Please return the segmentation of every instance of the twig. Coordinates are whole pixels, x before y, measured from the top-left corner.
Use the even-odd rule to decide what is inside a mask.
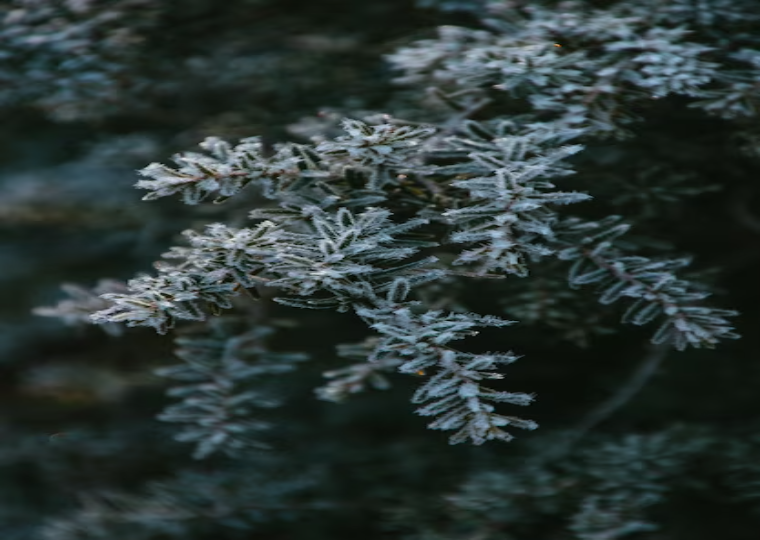
[[[566,454],[590,431],[598,425],[606,420],[631,400],[637,394],[641,391],[658,369],[671,347],[666,344],[650,345],[648,353],[644,356],[637,368],[626,383],[611,396],[589,412],[577,425],[567,437],[566,441],[560,447],[556,454]]]

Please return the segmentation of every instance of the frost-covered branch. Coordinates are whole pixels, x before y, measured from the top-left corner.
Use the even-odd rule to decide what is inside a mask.
[[[413,402],[422,405],[416,410],[419,415],[437,417],[428,426],[433,429],[456,430],[449,440],[453,444],[468,441],[479,444],[491,439],[510,440],[514,437],[501,428],[509,426],[534,430],[538,425],[531,421],[495,413],[493,403],[508,403],[516,405],[528,405],[534,398],[528,394],[493,390],[481,385],[481,381],[502,379],[503,375],[498,369],[515,361],[517,357],[510,353],[492,353],[480,354],[466,353],[450,348],[447,343],[477,334],[478,327],[501,327],[513,323],[496,317],[433,311],[415,313],[414,305],[399,304],[402,297],[390,297],[387,304],[374,309],[362,308],[356,311],[381,337],[368,362],[387,362],[389,358],[403,360],[397,369],[402,373],[424,375],[434,372],[414,395]]]
[[[599,222],[587,222],[571,218],[565,222],[565,235],[560,242],[566,246],[556,254],[561,259],[573,262],[569,272],[570,286],[577,287],[587,284],[596,284],[600,294],[599,301],[604,304],[610,304],[624,297],[635,299],[623,316],[623,322],[644,325],[660,317],[664,318],[652,339],[654,344],[670,343],[680,351],[688,347],[713,347],[722,339],[738,338],[726,317],[737,315],[735,311],[708,307],[697,304],[710,294],[695,290],[690,283],[677,277],[675,272],[689,264],[689,258],[656,260],[641,256],[627,255],[614,244],[614,239],[626,232],[630,226],[620,222],[619,217],[615,216]]]
[[[573,173],[565,161],[582,147],[565,144],[583,132],[549,123],[522,124],[505,119],[463,122],[454,135],[385,120],[374,126],[354,119],[343,122],[346,135],[311,146],[281,144],[271,158],[263,155],[259,141],[249,138],[236,148],[217,140],[204,143],[211,156],[189,155],[174,159],[185,168],[151,180],[154,196],[180,193],[194,203],[209,194],[232,195],[250,181],[270,202],[249,214],[259,223],[237,229],[217,222],[203,232],[185,231],[188,245],[173,248],[157,266],[158,274],[129,281],[129,292],[103,295],[112,306],[93,315],[95,322],[150,326],[164,333],[179,320],[201,321],[229,306],[241,290],[266,288],[275,302],[294,308],[329,309],[355,313],[379,334],[366,344],[367,365],[356,364],[326,373],[331,381],[317,392],[322,399],[339,400],[368,386],[386,387],[384,374],[392,371],[428,376],[413,398],[421,415],[435,417],[430,428],[454,431],[451,443],[513,438],[503,427],[536,428],[535,423],[495,412],[495,403],[530,404],[531,395],[490,389],[481,382],[504,377],[499,370],[518,358],[511,353],[472,354],[450,348],[448,343],[476,333],[476,327],[502,327],[510,323],[492,316],[443,312],[414,300],[414,287],[458,276],[525,276],[533,263],[551,254],[572,262],[570,286],[595,282],[605,287],[600,301],[610,303],[625,295],[637,299],[623,319],[641,325],[664,313],[665,320],[653,339],[677,346],[713,346],[719,339],[735,337],[724,318],[734,313],[695,305],[706,296],[672,273],[685,264],[680,260],[656,262],[639,256],[626,256],[608,241],[626,229],[616,223],[562,219],[559,207],[589,199],[585,193],[557,191],[553,179]],[[218,369],[229,379],[248,374],[244,366],[223,364]],[[452,265],[471,265],[475,272],[456,272],[440,259],[441,254]]]

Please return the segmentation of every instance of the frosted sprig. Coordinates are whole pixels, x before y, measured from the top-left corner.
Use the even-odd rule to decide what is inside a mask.
[[[141,276],[128,281],[129,293],[109,293],[101,296],[111,303],[111,307],[93,314],[91,319],[96,323],[124,323],[128,326],[148,326],[163,334],[174,327],[176,320],[203,320],[205,316],[201,305],[207,303],[224,310],[233,307],[229,299],[237,294],[234,283],[217,280],[213,274],[190,274],[178,271],[170,271],[154,277],[148,276]]]
[[[736,315],[735,311],[707,307],[698,304],[710,294],[694,289],[689,282],[678,278],[675,272],[689,264],[689,258],[656,260],[641,256],[627,255],[613,241],[630,229],[616,215],[599,222],[587,222],[573,218],[564,221],[565,233],[559,243],[567,246],[557,252],[559,259],[573,262],[569,272],[569,284],[574,287],[595,283],[600,294],[599,301],[606,305],[626,297],[634,300],[623,316],[623,322],[644,325],[658,318],[663,320],[652,338],[653,344],[670,343],[680,351],[688,347],[714,347],[720,339],[738,338],[726,318]]]
[[[528,257],[541,257],[552,252],[544,241],[553,236],[553,223],[557,220],[553,206],[571,204],[588,200],[590,196],[582,193],[558,191],[549,178],[570,174],[563,161],[583,148],[578,145],[569,145],[553,148],[548,145],[552,134],[537,132],[528,134],[508,134],[494,139],[453,138],[449,140],[450,146],[466,153],[471,163],[456,169],[464,172],[451,184],[468,192],[466,203],[447,210],[441,215],[454,227],[449,241],[472,247],[461,252],[454,264],[472,264],[477,272],[485,274],[494,271],[525,276],[528,272]]]
[[[724,86],[720,82],[732,68],[732,62],[718,36],[704,44],[693,40],[698,21],[673,20],[677,10],[660,9],[662,5],[644,7],[634,3],[619,2],[606,9],[594,9],[581,1],[571,10],[559,10],[539,4],[509,9],[496,3],[491,6],[492,16],[484,21],[491,29],[487,31],[442,26],[437,40],[423,40],[401,49],[387,58],[402,74],[399,83],[433,86],[450,101],[465,101],[475,94],[505,101],[497,92],[506,92],[511,99],[526,99],[531,106],[533,119],[545,120],[548,114],[558,126],[586,129],[591,134],[622,137],[628,133],[623,127],[637,118],[633,111],[650,101],[674,94],[696,97]]]
[[[417,219],[395,224],[390,221],[391,212],[376,208],[355,214],[343,207],[335,213],[327,213],[317,208],[307,209],[309,215],[309,232],[288,232],[278,250],[277,260],[267,268],[275,277],[269,284],[302,296],[309,296],[318,291],[324,291],[340,299],[373,298],[376,292],[383,291],[390,283],[395,274],[407,274],[414,283],[420,283],[437,278],[441,274],[432,269],[414,271],[435,262],[434,257],[398,265],[394,262],[408,259],[420,249],[413,245],[398,247],[396,237],[426,223],[425,219]]]
[[[212,194],[217,194],[217,203],[236,194],[252,181],[263,181],[271,177],[298,177],[301,173],[299,165],[302,160],[293,150],[294,145],[281,145],[272,157],[265,156],[262,141],[257,137],[246,138],[234,147],[219,138],[208,138],[200,145],[208,154],[189,152],[177,154],[172,158],[178,167],[174,168],[158,163],[153,163],[139,172],[145,179],[136,182],[136,187],[150,191],[142,199],[149,200],[180,194],[186,204],[197,204]]]
[[[401,235],[425,223],[421,218],[399,223],[391,223],[389,210],[371,209],[356,215],[344,207],[331,214],[316,207],[304,208],[307,229],[300,232],[294,224],[289,230],[266,221],[250,229],[237,230],[218,223],[209,227],[206,234],[186,233],[192,247],[174,248],[166,257],[183,260],[178,266],[159,265],[159,276],[140,276],[128,283],[129,293],[103,295],[114,305],[93,315],[94,322],[124,322],[131,326],[152,326],[163,334],[178,320],[204,320],[203,306],[209,305],[217,309],[228,309],[240,286],[249,287],[259,284],[280,288],[284,294],[275,299],[281,303],[303,307],[338,307],[345,310],[354,302],[374,298],[376,292],[384,292],[398,274],[405,274],[413,285],[436,280],[443,272],[429,267],[436,259],[431,257],[406,261],[422,247],[430,244],[425,241],[409,241],[402,248],[395,245]],[[308,298],[318,292],[328,293],[328,297],[312,300]]]
[[[330,155],[349,155],[363,165],[387,165],[400,166],[410,159],[414,160],[418,159],[417,148],[424,139],[431,136],[436,130],[431,127],[420,127],[397,125],[390,123],[371,125],[361,121],[352,119],[345,119],[341,124],[342,128],[346,131],[346,135],[339,136],[335,140],[322,142],[316,147],[316,151]]]
[[[467,441],[479,444],[495,439],[509,441],[514,437],[502,428],[509,426],[534,430],[538,425],[531,421],[495,413],[493,403],[508,403],[518,405],[529,405],[534,398],[528,394],[493,390],[479,384],[483,380],[497,380],[504,377],[497,369],[518,359],[511,353],[472,354],[451,349],[447,343],[477,334],[478,327],[502,327],[513,323],[496,317],[433,311],[417,314],[408,306],[392,303],[376,308],[359,308],[356,313],[381,335],[374,352],[369,357],[370,362],[380,359],[386,363],[390,357],[403,360],[397,369],[402,373],[427,375],[429,369],[435,373],[415,392],[412,402],[420,404],[417,414],[437,417],[428,426],[432,429],[456,431],[450,438],[451,445]]]

